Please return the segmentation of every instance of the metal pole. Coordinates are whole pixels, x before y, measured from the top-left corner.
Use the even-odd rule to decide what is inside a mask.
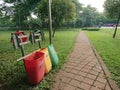
[[[51,0],[48,0],[48,11],[49,15],[48,13],[49,19],[49,41],[51,45],[52,43],[52,23],[51,10]]]

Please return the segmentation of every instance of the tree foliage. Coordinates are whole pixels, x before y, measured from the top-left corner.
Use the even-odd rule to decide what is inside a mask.
[[[37,3],[41,1],[39,0],[3,0],[7,3],[11,3],[13,5],[11,7],[13,8],[13,12],[14,12],[13,16],[13,20],[12,18],[13,22],[16,22],[16,25],[23,26],[24,26],[25,22],[23,21],[27,20],[27,17],[31,15],[31,12],[33,12],[37,6]]]
[[[111,18],[118,18],[118,16],[120,12],[120,0],[106,0],[104,4],[104,7],[106,15]]]
[[[97,25],[102,24],[108,21],[109,23],[109,20],[102,14],[97,12],[97,10],[89,5],[86,7],[82,7],[82,4],[78,1],[80,0],[52,0],[52,20],[53,26],[55,29],[62,26],[74,27],[89,26],[93,26]],[[6,24],[4,25],[9,25],[7,22],[9,21],[15,24],[17,25],[15,26],[23,26],[21,27],[28,26],[32,26],[33,24],[34,28],[36,24],[36,26],[40,26],[42,24],[43,27],[47,27],[48,25],[48,5],[47,0],[3,0],[6,2],[4,3],[9,3],[12,5],[8,7],[6,4],[2,6],[2,8],[0,8],[0,14],[1,22],[2,26],[5,22]],[[106,14],[110,16],[112,16],[117,17],[120,10],[119,11],[120,5],[120,0],[106,0],[105,4],[104,5]],[[39,17],[37,19],[33,19],[31,16],[31,13],[33,13]],[[28,17],[30,17],[29,21],[28,18]],[[40,23],[40,24],[37,23],[41,22]],[[4,14],[3,12],[4,10]],[[81,12],[82,10],[82,14]],[[31,25],[28,25],[29,24]]]
[[[12,9],[13,7],[14,14],[12,18],[12,21],[16,23],[16,25],[20,26],[24,26],[27,21],[27,17],[30,16],[31,13],[33,12],[41,18],[43,25],[47,25],[48,21],[47,23],[48,19],[48,7],[47,0],[3,0],[7,3],[9,3],[13,4]],[[73,4],[71,0],[52,0],[52,15],[53,23],[53,27],[57,27],[56,28],[60,26],[63,23],[69,21],[74,20],[76,19],[76,15],[75,11],[76,11],[75,3],[74,2]],[[38,5],[38,11],[36,11],[37,7]]]
[[[100,19],[101,17],[99,13],[97,12],[96,8],[92,7],[89,5],[88,6],[83,8],[82,12],[79,13],[79,17],[81,22],[80,25],[81,23],[82,27],[91,27],[99,24],[100,23]]]
[[[113,38],[115,38],[117,30],[117,27],[119,23],[120,19],[120,0],[106,0],[104,4],[105,12],[108,17],[113,18],[118,18],[116,26],[115,31],[113,35]]]
[[[33,18],[29,16],[27,21],[26,19],[25,21],[26,25],[31,29],[36,28],[40,28],[42,23],[40,18]]]
[[[66,21],[72,20],[75,19],[76,13],[75,14],[76,9],[74,4],[69,0],[52,0],[52,7],[51,5],[52,9],[51,7],[52,11],[52,14],[53,26],[56,27],[60,26],[60,24],[65,22]],[[42,0],[39,5],[38,8],[38,13],[39,17],[43,19],[45,22],[48,18],[48,9],[46,8],[48,8],[47,4],[47,0]]]
[[[1,27],[4,26],[8,27],[6,26],[11,25],[12,26],[13,25],[10,18],[12,17],[13,13],[12,7],[8,6],[6,3],[2,3],[1,5],[0,3],[0,25]]]
[[[62,24],[69,21],[77,19],[76,18],[76,8],[74,2],[73,4],[71,0],[52,0],[51,8],[52,14],[52,20],[54,29],[53,34],[54,37],[55,30],[59,27],[62,25],[60,24]],[[48,18],[48,11],[47,0],[43,0],[39,3],[38,8],[38,14],[41,19],[42,19],[43,24],[44,26],[46,22],[47,24]]]
[[[75,4],[76,10],[76,17],[80,16],[79,15],[79,13],[82,9],[82,4],[78,1],[80,0],[70,0]]]

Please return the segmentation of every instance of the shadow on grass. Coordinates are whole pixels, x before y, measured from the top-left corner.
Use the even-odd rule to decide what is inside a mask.
[[[52,85],[53,81],[52,82],[53,79],[52,74],[53,72],[52,71],[45,75],[45,77],[41,80],[39,84],[35,85],[30,84],[27,79],[27,76],[25,70],[23,70],[24,68],[23,64],[22,66],[20,66],[14,70],[11,69],[10,71],[6,72],[4,79],[1,81],[0,82],[0,90],[50,90],[50,85]]]
[[[29,90],[31,88],[29,87],[33,87],[29,85],[27,81],[26,77],[21,77],[23,78],[20,77],[19,79],[15,79],[10,82],[7,86],[6,89],[9,90],[7,89],[14,90]]]
[[[5,79],[4,79],[3,83],[0,88],[0,90],[28,90],[33,88],[35,86],[32,86],[28,83],[27,78],[25,74],[21,76],[17,75],[18,74],[11,73],[12,75],[8,75],[10,76],[6,75],[9,77]],[[9,71],[8,73],[5,74],[11,74],[10,73]],[[13,76],[14,74],[14,78]]]
[[[31,90],[35,88],[36,86],[37,85],[34,86],[29,84],[27,78],[23,63],[23,62],[16,63],[15,61],[15,63],[13,62],[8,68],[8,64],[3,64],[5,65],[3,66],[7,68],[4,68],[5,69],[0,72],[4,74],[1,74],[0,79],[0,90]]]

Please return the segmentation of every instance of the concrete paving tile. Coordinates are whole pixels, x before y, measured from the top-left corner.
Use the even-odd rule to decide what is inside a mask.
[[[83,89],[84,90],[89,90],[91,86],[85,83],[81,83],[79,86],[79,88]]]
[[[91,70],[90,73],[91,74],[97,76],[100,74],[96,71]]]
[[[69,84],[75,86],[75,87],[79,87],[80,83],[79,81],[73,79],[73,80],[70,81]]]
[[[62,89],[64,90],[75,90],[77,88],[73,86],[68,84],[69,85],[65,85],[67,86]]]
[[[82,69],[85,65],[84,66],[81,62],[78,66],[77,64],[77,67],[82,67]]]
[[[75,66],[76,68],[77,64],[76,63],[72,63],[69,65]]]
[[[78,88],[75,89],[78,90],[82,90],[84,89]]]
[[[103,90],[101,89],[93,86],[89,89],[92,90]]]
[[[88,69],[90,69],[90,71],[93,67],[87,65],[83,68]]]
[[[87,78],[86,78],[82,81],[85,83],[90,84],[88,85],[93,85],[94,81],[94,80]]]
[[[74,78],[75,74],[70,73],[66,72],[65,73],[64,71],[63,76],[70,78]]]
[[[101,77],[102,78],[106,76],[102,73],[100,73],[98,77]]]
[[[80,64],[80,61],[74,61],[75,64]]]
[[[91,61],[93,62],[88,63],[92,65],[96,65],[97,61],[93,61],[95,62]]]
[[[85,58],[83,62],[81,63],[86,65],[86,64],[90,62],[87,60],[89,58]]]
[[[106,84],[107,80],[103,77],[97,77],[97,79],[96,80],[102,83]]]
[[[71,58],[72,54],[68,57],[70,58],[66,58],[69,60],[66,61],[69,61],[74,62],[72,56]]]
[[[104,74],[104,72],[102,70],[100,73]]]
[[[88,73],[90,72],[90,69],[89,69],[84,68],[80,70],[83,72]]]
[[[69,64],[65,65],[65,68],[73,68],[75,66],[67,65]]]
[[[111,90],[110,85],[109,87],[108,82],[105,88],[105,90]]]
[[[68,72],[72,71],[71,70],[70,68],[67,68],[63,71]]]
[[[95,81],[94,86],[101,89],[105,89],[105,84],[97,81]]]
[[[93,80],[96,80],[97,76],[96,75],[88,74],[87,77]]]
[[[78,66],[73,68],[76,70],[81,70],[83,68]]]
[[[70,83],[68,82],[72,79],[71,78],[65,77],[61,77],[60,79],[62,83]]]
[[[76,74],[80,73],[79,72],[78,70],[74,69],[73,70],[72,68],[71,73]]]
[[[100,71],[101,73],[101,69],[95,68],[93,68],[93,70],[99,73]]]
[[[80,81],[81,83],[84,79],[84,77],[80,75],[76,75],[74,78],[74,79]]]
[[[65,65],[71,65],[72,62],[68,61],[67,61]]]
[[[57,88],[53,90],[63,90],[64,86],[66,86],[66,84],[65,83],[61,83],[57,86],[59,87],[55,87]]]
[[[88,63],[90,64],[87,65],[94,67],[96,65],[94,64]]]
[[[86,77],[87,75],[87,73],[85,72],[80,71],[79,74],[80,75]]]
[[[95,68],[102,70],[102,69],[100,65],[96,65]]]

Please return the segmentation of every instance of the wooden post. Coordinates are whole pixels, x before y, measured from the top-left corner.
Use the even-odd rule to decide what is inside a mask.
[[[16,36],[14,33],[11,33],[11,41],[13,44],[14,49],[18,49],[17,37]]]
[[[48,10],[49,22],[49,43],[52,44],[52,23],[51,10],[51,0],[48,0]]]
[[[41,48],[41,43],[42,42],[38,41],[39,48]]]
[[[25,55],[23,46],[19,44],[21,43],[19,42],[22,42],[21,38],[18,38],[18,35],[16,35],[17,39],[17,42],[21,50],[22,56],[23,57]]]

